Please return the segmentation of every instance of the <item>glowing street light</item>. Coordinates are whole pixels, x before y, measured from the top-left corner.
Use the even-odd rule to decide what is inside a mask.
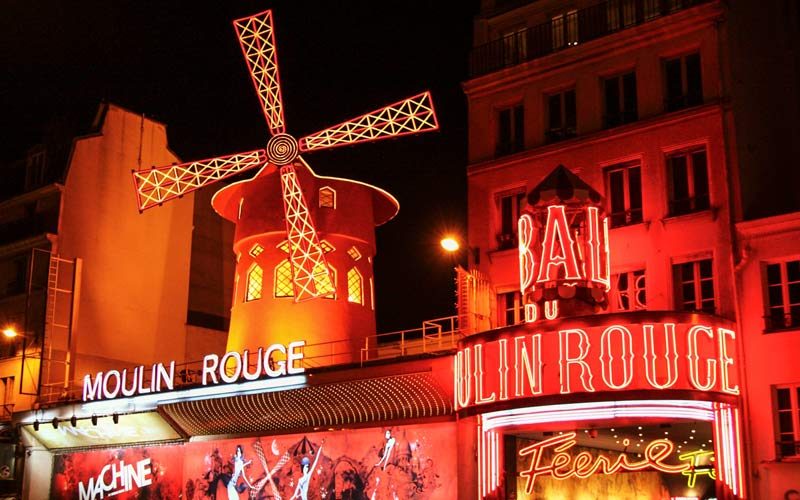
[[[12,327],[7,327],[2,331],[3,335],[7,338],[14,338],[18,336],[20,334]]]
[[[442,239],[440,243],[443,249],[448,252],[455,252],[459,250],[460,246],[459,242],[454,238],[449,236]]]

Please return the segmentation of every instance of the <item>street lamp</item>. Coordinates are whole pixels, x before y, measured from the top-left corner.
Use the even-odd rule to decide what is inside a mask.
[[[441,247],[446,251],[452,253],[456,252],[460,249],[460,245],[457,239],[451,236],[447,236],[442,238],[440,242]]]
[[[6,327],[2,332],[5,337],[8,338],[14,338],[18,336],[20,334],[12,327]]]

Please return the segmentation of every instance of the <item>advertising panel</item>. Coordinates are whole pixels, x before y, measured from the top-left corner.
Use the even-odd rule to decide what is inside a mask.
[[[382,427],[352,430],[332,430],[312,433],[202,441],[184,444],[93,451],[58,455],[55,459],[51,495],[55,499],[94,500],[113,496],[123,500],[136,498],[210,500],[257,499],[397,499],[442,500],[455,498],[457,494],[455,423]]]

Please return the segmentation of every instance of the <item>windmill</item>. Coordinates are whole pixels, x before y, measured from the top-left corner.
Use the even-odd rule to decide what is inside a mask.
[[[435,130],[438,126],[430,93],[425,92],[301,138],[297,139],[286,132],[273,24],[272,12],[268,10],[255,15],[235,20],[234,26],[271,135],[265,148],[216,158],[133,171],[139,211],[143,211],[218,181],[229,178],[246,170],[259,169],[254,178],[279,172],[295,302],[336,294],[335,284],[330,281],[331,272],[297,174],[297,168],[308,168],[298,154],[329,148]]]

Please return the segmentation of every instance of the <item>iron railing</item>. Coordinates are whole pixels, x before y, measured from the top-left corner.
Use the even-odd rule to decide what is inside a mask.
[[[368,336],[362,343],[347,339],[304,345],[303,350],[303,367],[311,368],[359,363],[363,366],[367,362],[428,353],[434,353],[456,348],[458,341],[462,335],[458,315],[423,321],[422,327]],[[42,404],[81,399],[83,378],[71,381],[68,385],[61,384],[56,390],[43,390],[38,400]],[[195,360],[175,365],[175,389],[200,384],[203,370],[203,360]],[[145,370],[142,386],[149,387],[151,371]],[[251,363],[248,372],[256,370],[255,365]],[[126,367],[133,369],[135,365]],[[126,368],[120,365],[119,369]]]
[[[711,0],[608,0],[584,9],[574,10],[553,18],[548,22],[515,32],[497,40],[475,47],[470,55],[470,77],[476,77],[526,62],[556,52],[629,28],[633,27],[700,4],[709,2]]]

